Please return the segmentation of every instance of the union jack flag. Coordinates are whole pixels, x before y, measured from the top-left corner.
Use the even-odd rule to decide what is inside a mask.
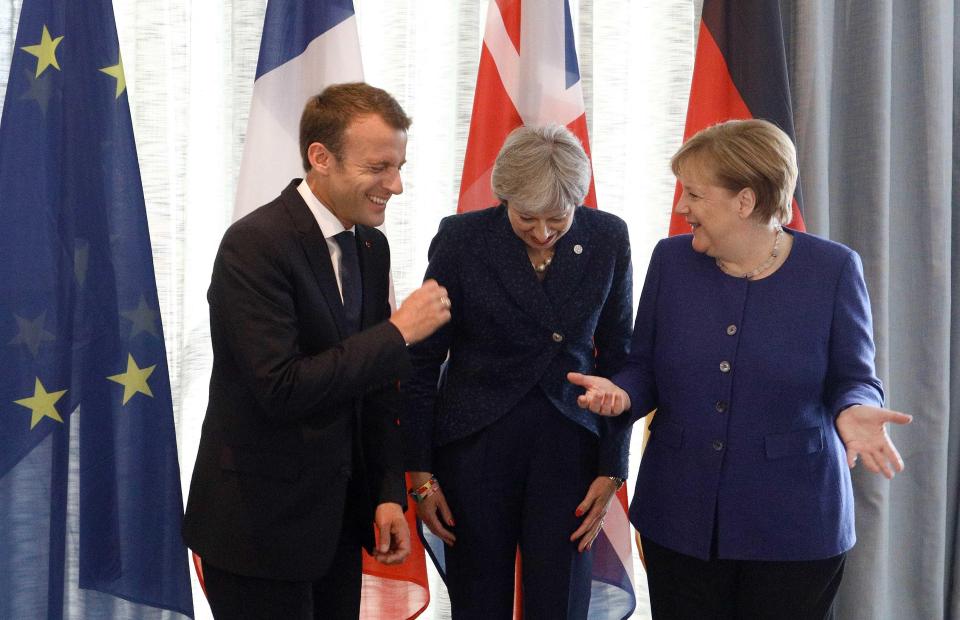
[[[490,187],[490,177],[495,158],[507,135],[520,125],[536,126],[552,123],[564,124],[580,139],[588,155],[590,151],[585,110],[571,17],[568,3],[554,0],[495,0],[489,5],[462,179],[458,213],[489,207],[497,202]],[[585,203],[588,207],[597,207],[593,180]]]

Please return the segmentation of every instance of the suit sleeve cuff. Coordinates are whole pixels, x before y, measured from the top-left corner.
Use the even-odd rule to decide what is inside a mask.
[[[625,412],[621,417],[606,419],[601,427],[601,433],[598,462],[598,475],[611,476],[626,479],[628,474],[629,452],[630,441],[632,434],[632,424],[630,424]]]
[[[405,477],[403,473],[395,472],[390,472],[382,477],[378,499],[378,504],[390,502],[399,504],[405,511],[407,506],[406,493]]]

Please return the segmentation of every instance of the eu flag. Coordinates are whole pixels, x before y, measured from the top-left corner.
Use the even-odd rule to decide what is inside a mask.
[[[186,550],[179,537],[182,503],[168,372],[143,195],[113,11],[109,0],[23,0],[0,127],[0,618],[149,617],[164,609],[193,617]]]

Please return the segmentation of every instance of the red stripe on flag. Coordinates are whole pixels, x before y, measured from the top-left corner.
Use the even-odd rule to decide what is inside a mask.
[[[496,3],[499,8],[502,19],[508,35],[517,51],[519,51],[521,46],[521,0],[497,0]]]
[[[580,140],[585,151],[591,163],[591,179],[588,193],[584,200],[584,205],[593,208],[597,208],[597,201],[592,170],[592,158],[588,135],[586,115],[585,113],[566,126],[580,139]]]
[[[690,95],[690,99],[684,135],[684,141],[706,127],[731,119],[746,119],[754,117],[747,106],[732,80],[726,60],[708,28],[705,24],[701,24]]]
[[[727,120],[753,118],[751,113],[733,82],[724,56],[706,25],[701,23],[684,134],[685,141],[702,129]],[[671,216],[669,231],[670,236],[692,232],[685,219],[674,211]],[[682,189],[678,181],[673,203],[674,209],[679,201]]]
[[[505,89],[491,54],[485,43],[482,48],[469,135],[462,176],[458,212],[463,213],[493,206],[497,201],[490,187],[490,177],[495,158],[507,135],[523,123]]]

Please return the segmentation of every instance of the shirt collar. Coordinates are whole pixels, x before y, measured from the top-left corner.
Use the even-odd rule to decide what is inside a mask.
[[[331,239],[337,234],[345,230],[349,230],[355,233],[355,227],[345,228],[337,217],[316,196],[312,191],[307,183],[305,178],[297,187],[298,191],[313,215],[317,222],[325,239]]]

